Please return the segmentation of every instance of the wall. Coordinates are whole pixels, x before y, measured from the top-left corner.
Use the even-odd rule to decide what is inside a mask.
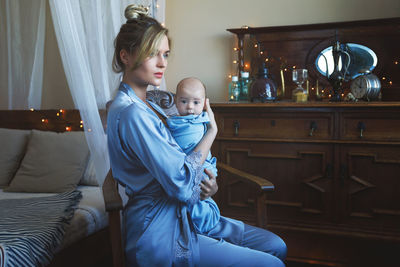
[[[172,41],[171,54],[166,75],[167,87],[170,91],[175,91],[175,86],[180,79],[187,76],[195,76],[201,79],[206,85],[210,99],[215,102],[227,100],[227,86],[229,82],[228,75],[236,69],[232,62],[234,53],[233,48],[236,44],[235,36],[225,30],[229,28],[239,28],[244,25],[255,27],[321,23],[395,17],[400,17],[400,0],[337,0],[333,1],[323,0],[246,0],[219,0],[215,1],[209,0],[196,1],[178,0],[167,0],[166,11],[166,27],[169,28]]]
[[[395,17],[400,17],[400,0],[337,0],[333,1],[323,0],[226,0],[204,0],[200,1],[176,0],[166,0],[166,25],[169,29],[172,41],[171,54],[166,75],[167,87],[170,91],[175,91],[175,86],[180,79],[189,76],[199,77],[206,84],[209,96],[213,102],[225,101],[227,96],[228,75],[236,68],[232,63],[234,57],[233,47],[237,44],[234,35],[226,31],[227,28],[238,28],[244,25],[256,27],[319,23]],[[42,108],[73,108],[73,104],[64,73],[51,20],[51,15],[47,5],[46,14],[47,18],[46,29],[43,96],[42,101]]]

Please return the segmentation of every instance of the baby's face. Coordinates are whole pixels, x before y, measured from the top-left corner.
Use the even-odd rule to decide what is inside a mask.
[[[178,111],[181,116],[190,115],[200,115],[203,110],[205,103],[205,90],[200,82],[196,83],[190,82],[192,83],[185,83],[180,86],[177,91],[176,96],[176,106]]]

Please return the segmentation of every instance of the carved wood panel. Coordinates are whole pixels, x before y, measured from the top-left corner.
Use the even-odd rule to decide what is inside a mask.
[[[220,142],[221,156],[223,161],[236,168],[261,177],[265,177],[275,185],[275,191],[268,196],[267,205],[269,225],[275,222],[305,223],[325,221],[330,221],[332,217],[333,186],[332,167],[332,148],[328,145],[271,143],[259,142],[227,142]],[[238,181],[233,181],[229,184],[225,184],[227,203],[227,208],[236,208],[245,207],[252,204],[252,190]]]
[[[400,235],[398,232],[400,223],[400,146],[353,146],[341,147],[343,162],[341,166],[344,168],[345,175],[339,185],[342,193],[343,205],[341,222],[358,228],[373,229],[383,233],[397,232],[398,239]]]

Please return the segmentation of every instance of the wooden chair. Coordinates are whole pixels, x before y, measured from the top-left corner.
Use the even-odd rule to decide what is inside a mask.
[[[122,199],[118,190],[118,184],[114,178],[110,169],[102,187],[106,210],[109,215],[109,231],[113,257],[113,267],[121,267],[125,266],[125,261],[124,250],[122,241],[120,215],[123,207]],[[269,181],[263,178],[253,175],[247,173],[234,168],[218,160],[217,166],[218,172],[218,179],[217,179],[220,189],[221,187],[220,181],[232,179],[240,180],[254,188],[254,209],[255,225],[261,227],[265,227],[267,218],[266,205],[266,193],[274,190],[274,185]],[[157,90],[149,91],[147,97],[148,99],[157,103],[165,110],[167,114],[174,114],[176,110],[173,100],[173,94],[169,92]],[[216,200],[219,205],[226,202],[226,196],[220,195]],[[223,205],[220,206],[222,215],[224,215]],[[235,217],[230,214],[230,217]]]

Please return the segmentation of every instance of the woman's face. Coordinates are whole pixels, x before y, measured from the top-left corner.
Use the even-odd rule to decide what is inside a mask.
[[[147,88],[148,85],[159,86],[161,83],[165,70],[167,66],[167,60],[169,53],[169,44],[167,36],[164,36],[161,41],[160,46],[156,55],[152,57],[149,57],[143,61],[143,63],[137,68],[131,71],[133,64],[135,55],[127,55],[127,61],[125,74],[128,79],[137,87],[142,88]]]

